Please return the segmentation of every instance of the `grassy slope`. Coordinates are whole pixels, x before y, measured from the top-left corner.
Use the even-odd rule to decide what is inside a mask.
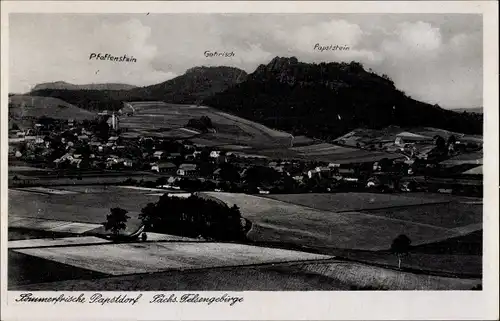
[[[457,234],[450,229],[442,228],[426,224],[422,224],[403,220],[391,219],[359,212],[350,212],[338,213],[323,211],[270,199],[250,195],[240,194],[209,192],[200,193],[221,200],[230,205],[235,204],[239,206],[244,217],[252,221],[253,227],[248,236],[252,241],[278,244],[283,243],[319,250],[323,253],[330,253],[334,248],[369,250],[380,250],[389,248],[392,241],[396,236],[402,233],[406,234],[416,242],[422,242],[438,235],[445,237]]]
[[[14,95],[9,98],[9,115],[14,119],[18,119],[22,117],[34,117],[38,118],[42,116],[50,117],[56,119],[73,119],[78,120],[91,119],[95,118],[95,114],[89,111],[77,107],[57,98],[33,96],[21,95]]]
[[[132,213],[138,213],[149,202],[157,202],[158,196],[150,196],[145,192],[138,193],[137,191],[122,190],[117,188],[109,187],[110,192],[106,193],[103,187],[101,193],[83,193],[63,195],[49,195],[37,193],[9,190],[9,214],[16,216],[49,219],[90,223],[94,223],[98,224],[103,222],[111,207],[120,207],[125,209]]]

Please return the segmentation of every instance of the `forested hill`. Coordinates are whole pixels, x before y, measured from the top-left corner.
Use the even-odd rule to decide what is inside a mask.
[[[482,134],[482,116],[477,114],[459,113],[443,109],[438,106],[416,101],[398,89],[390,78],[366,71],[361,64],[355,62],[347,63],[325,63],[315,64],[301,63],[295,58],[286,58],[276,57],[268,65],[260,65],[245,81],[205,99],[202,103],[266,125],[289,132],[325,139],[331,139],[359,127],[380,128],[391,125],[406,126],[426,126],[440,128],[465,133]]]
[[[196,67],[188,70],[182,75],[159,84],[143,87],[138,87],[128,90],[74,90],[68,89],[48,88],[31,91],[30,95],[35,96],[52,97],[61,99],[69,103],[88,110],[115,110],[121,108],[123,101],[163,101],[173,103],[195,103],[200,102],[205,98],[224,90],[246,79],[247,73],[239,68],[224,67]]]

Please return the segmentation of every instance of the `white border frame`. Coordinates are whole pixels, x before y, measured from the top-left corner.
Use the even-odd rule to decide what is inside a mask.
[[[266,2],[207,2],[165,2],[61,1],[1,1],[1,77],[1,179],[1,263],[1,320],[26,319],[30,320],[70,319],[107,320],[122,319],[173,319],[240,320],[257,319],[272,320],[295,319],[307,320],[320,319],[339,319],[343,320],[360,319],[370,320],[401,319],[498,319],[498,207],[498,40],[498,1],[389,1],[315,2],[311,1],[297,2],[272,1]],[[114,305],[98,306],[71,304],[13,304],[13,298],[20,292],[7,292],[7,181],[7,165],[8,141],[7,137],[8,85],[8,14],[15,12],[112,13],[220,13],[224,12],[241,13],[327,13],[482,13],[484,38],[483,44],[484,114],[484,221],[483,291],[431,291],[351,292],[347,291],[329,292],[237,292],[228,294],[244,295],[244,302],[231,307],[227,305],[183,304],[148,304],[144,297],[139,305]],[[221,292],[204,292],[203,294],[221,295]],[[151,297],[153,293],[143,292],[144,296]]]

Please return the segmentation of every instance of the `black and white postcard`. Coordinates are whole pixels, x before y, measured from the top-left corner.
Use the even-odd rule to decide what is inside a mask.
[[[498,311],[498,3],[494,2],[224,2],[6,2],[2,2],[2,308],[2,320],[27,319],[142,319],[497,319]]]

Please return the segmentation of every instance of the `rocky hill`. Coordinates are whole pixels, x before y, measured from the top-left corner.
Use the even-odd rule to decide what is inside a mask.
[[[478,134],[482,133],[482,117],[477,114],[464,114],[442,109],[438,106],[416,101],[398,89],[390,78],[385,75],[380,76],[364,69],[362,65],[356,62],[346,63],[329,63],[311,64],[299,62],[295,57],[289,58],[276,57],[266,65],[261,65],[241,83],[205,99],[202,103],[266,125],[296,134],[325,139],[332,139],[359,127],[370,128],[381,128],[391,125],[406,126],[426,126],[446,129],[463,133]]]

